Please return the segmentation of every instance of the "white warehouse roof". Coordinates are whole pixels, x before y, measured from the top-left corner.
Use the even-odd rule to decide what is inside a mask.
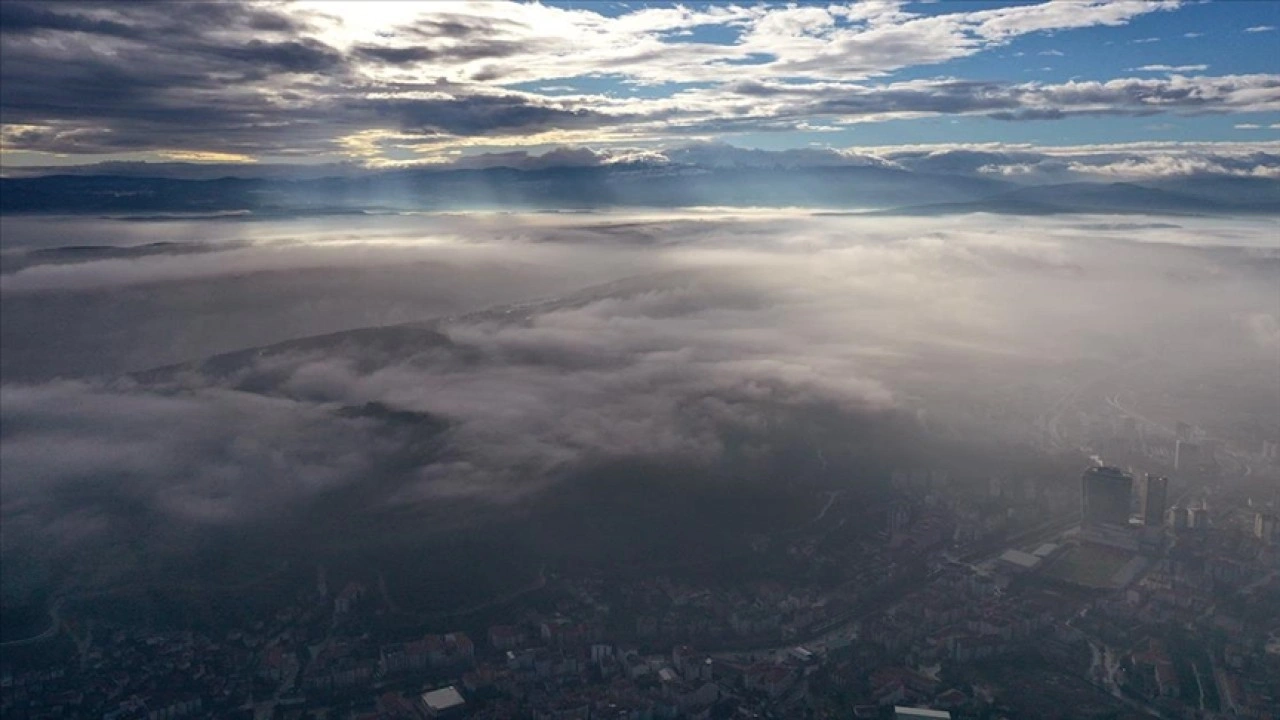
[[[948,711],[898,706],[895,706],[894,711],[895,720],[935,720],[939,719],[946,720],[950,720],[951,715]]]
[[[463,706],[465,701],[457,690],[452,685],[442,688],[425,693],[421,697],[422,703],[430,710],[437,713]]]
[[[1023,568],[1030,569],[1034,568],[1041,562],[1042,558],[1035,555],[1018,550],[1011,549],[1004,552],[1000,557],[1001,560]]]

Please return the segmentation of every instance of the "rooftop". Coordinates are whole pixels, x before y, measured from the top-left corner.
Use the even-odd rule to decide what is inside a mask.
[[[1011,549],[1005,551],[1000,557],[1001,560],[1027,569],[1035,568],[1041,561],[1041,557],[1015,549]]]
[[[1038,557],[1044,558],[1051,555],[1059,549],[1060,545],[1053,543],[1044,543],[1037,548],[1032,554]]]
[[[1121,469],[1113,466],[1090,467],[1085,473],[1093,476],[1099,476],[1117,479],[1131,480],[1131,477]]]
[[[465,705],[465,701],[455,687],[451,686],[442,688],[425,693],[421,697],[422,703],[428,708],[437,712],[453,709]]]
[[[895,720],[908,720],[941,719],[950,720],[951,715],[948,711],[898,706],[895,706],[894,711]]]

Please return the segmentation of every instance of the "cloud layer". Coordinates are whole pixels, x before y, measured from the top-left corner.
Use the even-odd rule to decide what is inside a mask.
[[[763,213],[736,216],[691,213],[683,217],[604,216],[456,219],[454,245],[492,247],[535,275],[578,258],[580,286],[652,269],[639,277],[481,313],[457,313],[435,322],[303,340],[122,380],[61,380],[0,385],[0,456],[6,548],[21,540],[59,549],[107,542],[134,527],[218,528],[303,516],[337,497],[351,516],[463,502],[511,504],[612,462],[645,459],[744,482],[777,482],[839,452],[866,461],[914,437],[903,418],[924,418],[931,431],[982,442],[1036,443],[1035,419],[1074,374],[1151,355],[1169,377],[1221,370],[1254,390],[1237,412],[1253,416],[1274,399],[1259,378],[1274,371],[1277,261],[1271,221],[1178,220],[1118,223],[1104,218],[1026,220],[1016,230],[982,217],[898,220]],[[219,257],[228,277],[261,262],[251,281],[260,288],[280,287],[306,273],[276,247],[254,245],[150,264],[143,258],[59,265],[76,282],[5,289],[5,313],[15,298],[34,297],[21,311],[35,317],[28,343],[51,342],[77,321],[56,299],[84,308],[86,297],[146,297],[133,311],[136,323],[176,332],[192,315],[164,311],[186,291],[209,298]],[[357,304],[368,288],[337,280],[377,262],[404,266],[412,232],[400,226],[398,243],[383,235],[324,256],[331,274],[310,292]],[[457,291],[493,270],[478,263],[454,263]],[[421,259],[460,256],[436,239],[414,249]],[[266,301],[226,318],[270,316],[276,304]],[[330,229],[336,235],[371,235],[365,226]],[[100,337],[104,350],[134,338]],[[163,340],[153,339],[148,351],[163,357]],[[636,266],[637,246],[652,260]],[[94,279],[108,294],[91,296]],[[295,258],[314,270],[314,256]],[[121,261],[138,268],[122,276]]]
[[[469,146],[632,143],[743,133],[832,129],[892,119],[972,115],[1014,121],[1089,116],[1269,112],[1280,110],[1280,76],[1273,74],[1204,75],[1205,65],[1134,67],[1139,76],[1057,82],[970,80],[946,76],[890,79],[888,75],[909,68],[925,68],[991,51],[1030,34],[1124,25],[1143,15],[1175,10],[1178,2],[1095,2],[1091,0],[918,14],[893,1],[820,7],[755,6],[661,7],[606,13],[592,7],[566,8],[514,3],[433,3],[425,8],[395,3],[221,4],[178,11],[156,4],[6,3],[0,21],[7,51],[0,72],[0,103],[5,109],[2,145],[6,150],[79,155],[151,152],[177,159],[350,158],[377,164],[445,158]],[[590,89],[601,77],[635,92]]]

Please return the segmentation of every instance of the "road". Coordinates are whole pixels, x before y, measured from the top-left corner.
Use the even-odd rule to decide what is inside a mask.
[[[810,523],[816,523],[822,520],[840,495],[845,491],[842,490],[829,492],[829,498],[820,511]]]
[[[1105,397],[1107,404],[1117,411],[1142,423],[1170,435],[1176,434],[1175,429],[1141,414],[1120,402],[1120,396],[1116,394]],[[1236,474],[1242,477],[1247,477],[1253,473],[1252,468],[1246,459],[1226,449],[1226,445],[1223,442],[1220,446],[1222,459],[1227,459],[1238,465]]]
[[[942,570],[928,570],[930,558],[921,557],[909,571],[875,591],[873,596],[862,601],[858,605],[814,627],[804,636],[779,645],[742,650],[710,652],[713,657],[729,660],[742,660],[786,651],[799,645],[854,637],[852,626],[886,610],[899,602],[905,594],[926,584],[940,575]],[[1042,542],[1058,535],[1078,523],[1078,516],[1073,515],[1058,517],[1009,537],[987,541],[959,556],[960,561],[970,563],[992,559],[1011,546]]]
[[[1149,426],[1165,432],[1171,434],[1175,433],[1174,429],[1164,425],[1136,412],[1120,403],[1118,394],[1116,395],[1110,395],[1106,397],[1106,403],[1123,414]]]
[[[1162,718],[1166,717],[1161,711],[1126,694],[1121,687],[1117,677],[1120,672],[1121,656],[1101,640],[1086,634],[1086,639],[1089,644],[1092,656],[1091,665],[1085,677],[1090,683],[1100,687],[1113,697],[1131,708],[1153,717]],[[1069,626],[1087,610],[1068,621]]]
[[[1128,362],[1100,375],[1080,382],[1070,388],[1057,399],[1041,416],[1040,422],[1046,433],[1050,444],[1053,448],[1061,450],[1072,449],[1063,437],[1060,427],[1063,414],[1076,403],[1082,394],[1094,386],[1113,379],[1154,359],[1152,356],[1137,356]]]
[[[38,634],[30,637],[7,641],[0,643],[0,647],[16,647],[35,643],[50,639],[57,636],[61,629],[60,611],[65,598],[58,597],[51,605],[48,611],[49,625],[45,630]]]
[[[507,593],[475,604],[461,609],[452,611],[425,616],[433,620],[450,619],[464,616],[509,603],[523,596],[537,591],[545,587],[547,583],[547,569],[544,564],[540,568],[536,579],[527,585]]]

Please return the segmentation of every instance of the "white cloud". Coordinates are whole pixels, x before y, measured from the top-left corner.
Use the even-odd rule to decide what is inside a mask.
[[[1200,72],[1207,69],[1209,65],[1201,64],[1172,66],[1161,64],[1153,64],[1128,69],[1131,71],[1142,72],[1166,72],[1171,73],[1194,72]]]
[[[197,157],[321,156],[387,166],[429,159],[443,161],[462,148],[624,143],[821,127],[940,115],[982,114],[1004,119],[1051,119],[1077,114],[1262,111],[1277,107],[1277,75],[1256,75],[1150,81],[1128,78],[1060,85],[984,82],[944,77],[896,82],[878,80],[899,69],[935,65],[999,48],[1027,34],[1124,25],[1143,15],[1176,9],[1179,2],[1090,1],[1046,2],[973,11],[960,4],[941,14],[918,14],[899,1],[835,6],[724,5],[646,8],[606,16],[590,5],[562,7],[531,3],[301,3],[271,7],[309,25],[290,46],[280,37],[279,61],[296,62],[293,53],[312,64],[256,79],[257,65],[241,80],[191,92],[187,79],[200,71],[200,58],[184,49],[200,43],[143,41],[106,36],[74,46],[84,61],[100,63],[121,76],[144,82],[155,107],[137,105],[128,113],[104,113],[83,92],[57,103],[6,103],[5,151],[85,154],[148,151]],[[6,44],[6,55],[49,75],[25,78],[32,87],[5,97],[30,97],[72,82],[60,44],[62,30],[52,25],[39,37],[19,37]],[[616,77],[626,87],[663,87],[652,91],[576,91],[567,78]],[[155,14],[130,4],[109,11],[113,23],[145,25]],[[728,43],[696,42],[675,33],[714,27],[732,34]],[[179,122],[169,122],[174,107],[219,107],[219,112],[186,112]],[[241,38],[210,34],[186,39],[242,45]],[[1166,72],[1192,72],[1203,65],[1167,66]],[[68,5],[52,12],[70,16],[80,10]],[[184,72],[160,77],[172,67]]]
[[[883,84],[742,82],[724,88],[691,90],[679,93],[667,100],[629,104],[637,112],[679,109],[690,121],[712,123],[710,127],[731,128],[733,124],[791,117],[831,117],[840,122],[862,122],[937,115],[982,115],[1011,120],[1066,117],[1081,114],[1138,114],[1219,111],[1267,111],[1280,109],[1280,75],[1189,77],[1176,75],[1165,79],[1119,78],[1107,81],[1073,81],[1057,84],[1032,82],[1017,84],[977,83],[946,79],[922,79]]]
[[[1004,176],[1021,181],[1044,182],[1061,182],[1085,180],[1127,180],[1138,181],[1196,175],[1215,175],[1280,179],[1280,142],[1225,142],[1195,143],[1161,141],[1157,142],[1067,146],[991,143],[869,147],[855,148],[861,152],[910,169],[956,173],[977,172]]]
[[[1249,33],[1254,33],[1271,32],[1276,30],[1276,26],[1266,25],[1247,27],[1244,32]]]

